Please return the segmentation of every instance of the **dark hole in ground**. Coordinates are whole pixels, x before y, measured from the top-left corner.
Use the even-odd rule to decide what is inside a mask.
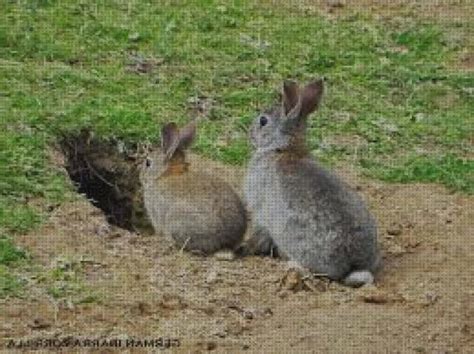
[[[60,140],[60,146],[66,159],[66,169],[71,179],[77,187],[79,193],[85,194],[92,203],[103,211],[109,223],[131,231],[150,232],[152,228],[146,216],[139,179],[139,169],[143,156],[138,153],[138,146],[127,146],[116,139],[98,139],[90,130],[84,130],[79,133],[65,136]]]

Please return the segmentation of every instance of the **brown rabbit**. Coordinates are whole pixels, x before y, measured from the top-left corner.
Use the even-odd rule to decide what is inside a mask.
[[[210,254],[220,250],[229,249],[234,250],[240,243],[246,230],[246,215],[244,207],[239,197],[228,184],[218,177],[199,170],[190,169],[189,164],[186,160],[185,151],[191,144],[195,136],[197,124],[193,121],[179,131],[175,123],[168,123],[162,129],[162,148],[151,153],[145,161],[140,174],[140,178],[143,188],[145,208],[155,230],[174,240],[177,246],[186,250],[206,254]]]

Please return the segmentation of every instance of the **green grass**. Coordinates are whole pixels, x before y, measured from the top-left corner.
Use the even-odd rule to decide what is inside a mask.
[[[13,243],[11,239],[3,236],[0,240],[0,265],[8,265],[17,262],[22,259],[26,258],[26,253],[22,250],[18,249]]]
[[[127,142],[157,141],[159,129],[164,122],[172,120],[183,123],[192,118],[190,99],[197,97],[213,99],[207,118],[201,125],[195,151],[232,164],[245,164],[250,155],[246,131],[257,110],[272,101],[282,79],[289,77],[302,80],[324,75],[329,79],[327,93],[321,110],[311,121],[309,141],[313,151],[325,163],[355,163],[372,177],[392,181],[407,182],[420,181],[441,183],[460,192],[473,193],[472,173],[473,99],[474,75],[448,66],[469,44],[462,41],[453,41],[446,35],[454,30],[472,38],[473,26],[469,23],[437,24],[411,16],[380,20],[364,14],[345,16],[333,19],[293,9],[271,8],[248,1],[236,1],[230,5],[215,1],[193,2],[114,2],[36,0],[26,2],[4,1],[0,7],[0,179],[0,232],[12,234],[26,232],[39,224],[45,215],[31,200],[40,200],[47,206],[61,202],[68,195],[70,188],[61,173],[52,167],[47,151],[62,133],[89,127],[102,137],[117,137]],[[139,74],[127,70],[131,53],[161,61],[151,73]],[[342,137],[358,137],[361,146],[330,144],[327,139]]]
[[[403,164],[398,164],[394,166],[389,166],[369,161],[361,161],[362,165],[367,168],[369,174],[377,177],[383,180],[389,181],[406,183],[413,181],[442,183],[453,189],[462,191],[472,194],[474,193],[474,161],[465,160],[457,158],[451,155],[447,155],[434,158],[427,156],[422,156],[408,157]]]
[[[26,258],[26,253],[22,250],[16,247],[11,239],[6,237],[0,237],[0,298],[4,298],[8,296],[21,296],[24,283],[16,273],[16,266]]]
[[[21,296],[23,288],[24,282],[17,276],[13,274],[11,270],[7,267],[0,265],[0,298],[3,298],[11,296]]]
[[[84,274],[83,263],[74,260],[64,259],[58,259],[54,267],[46,271],[41,271],[39,278],[39,282],[44,287],[47,294],[55,299],[68,299],[76,304],[94,303],[101,302],[101,297],[92,290],[87,287],[84,283]]]

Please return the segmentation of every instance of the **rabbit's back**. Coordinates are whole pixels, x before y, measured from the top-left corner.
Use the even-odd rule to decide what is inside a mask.
[[[246,228],[246,221],[245,210],[239,197],[229,185],[217,177],[200,172],[193,171],[177,175],[164,176],[155,180],[154,183],[148,185],[149,190],[145,193],[146,197],[145,203],[148,207],[150,218],[156,230],[161,231],[174,239],[178,246],[190,250],[197,250],[206,253],[210,253],[223,248],[234,248],[241,240]]]

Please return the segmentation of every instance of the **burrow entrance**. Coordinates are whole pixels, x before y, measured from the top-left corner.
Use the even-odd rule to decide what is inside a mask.
[[[116,139],[99,139],[89,130],[84,130],[79,133],[63,136],[60,142],[60,147],[66,159],[66,169],[71,179],[76,186],[79,193],[85,194],[92,203],[103,211],[109,223],[128,230],[149,233],[152,229],[144,208],[142,191],[139,179],[139,168],[144,157],[143,149],[136,146],[128,146]]]

